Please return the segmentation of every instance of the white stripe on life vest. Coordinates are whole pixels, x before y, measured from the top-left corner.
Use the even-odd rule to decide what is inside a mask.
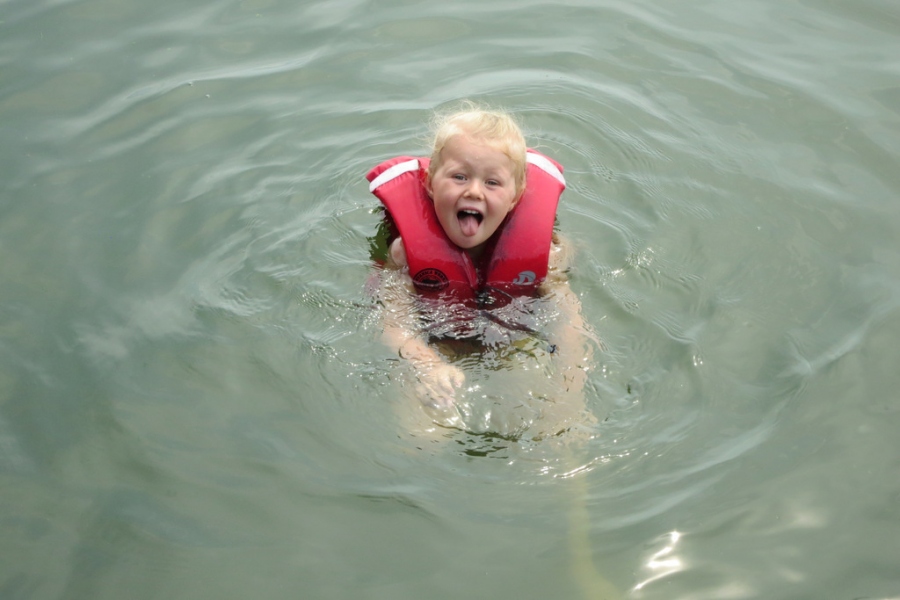
[[[374,192],[378,187],[408,172],[418,170],[419,168],[419,162],[416,158],[396,164],[388,168],[375,178],[370,184],[369,191]]]
[[[563,175],[557,167],[549,159],[542,155],[531,152],[528,152],[526,156],[526,161],[529,163],[534,165],[553,177],[565,187],[566,183]]]

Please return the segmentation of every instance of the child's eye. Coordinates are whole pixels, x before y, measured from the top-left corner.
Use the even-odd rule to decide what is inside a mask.
[[[486,181],[487,185],[492,186],[499,186],[500,184],[500,182],[496,180],[492,179],[490,179]]]
[[[455,174],[451,177],[455,180],[459,181],[463,181],[465,180],[465,176],[462,174]]]

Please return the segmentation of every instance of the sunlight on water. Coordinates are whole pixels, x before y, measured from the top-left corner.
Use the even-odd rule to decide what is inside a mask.
[[[671,531],[666,537],[664,546],[654,552],[645,563],[645,569],[649,572],[650,576],[633,587],[635,591],[639,591],[648,585],[655,581],[683,570],[684,566],[682,560],[678,557],[677,548],[678,543],[681,537],[680,533],[676,531]]]

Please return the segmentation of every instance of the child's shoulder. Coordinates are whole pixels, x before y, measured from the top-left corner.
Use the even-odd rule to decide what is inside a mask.
[[[408,265],[406,252],[402,237],[397,236],[391,243],[388,250],[388,259],[386,265],[390,268],[400,269]]]

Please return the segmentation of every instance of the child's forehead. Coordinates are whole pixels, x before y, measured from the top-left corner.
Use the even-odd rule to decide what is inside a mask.
[[[508,148],[504,145],[461,136],[450,138],[441,150],[440,157],[442,161],[450,160],[464,163],[479,162],[486,160],[496,161],[514,168],[516,162],[511,158]]]

